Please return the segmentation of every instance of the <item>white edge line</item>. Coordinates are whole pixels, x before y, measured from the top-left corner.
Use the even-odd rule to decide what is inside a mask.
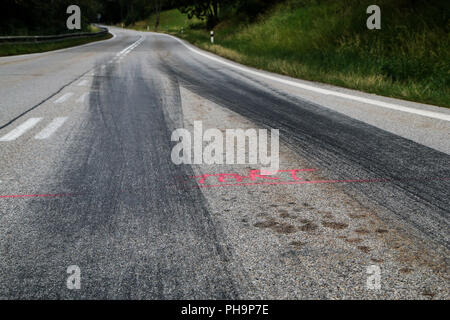
[[[281,79],[277,77],[269,75],[246,68],[227,62],[222,59],[217,58],[209,54],[204,53],[190,46],[189,46],[180,39],[171,35],[160,33],[154,33],[152,34],[164,35],[172,38],[176,40],[191,51],[209,59],[238,70],[262,77],[267,79],[285,84],[303,89],[312,91],[326,95],[330,95],[361,102],[378,106],[395,110],[419,115],[446,121],[450,121],[450,114],[446,114],[442,113],[424,110],[412,108],[395,104],[380,101],[342,93],[326,89],[319,88],[309,85],[303,84],[285,79]]]

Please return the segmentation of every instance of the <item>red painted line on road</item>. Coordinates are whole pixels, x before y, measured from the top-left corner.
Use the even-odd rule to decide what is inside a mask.
[[[308,180],[300,181],[276,182],[247,183],[226,184],[210,185],[199,185],[200,188],[211,187],[241,186],[266,185],[279,185],[302,184],[308,184],[331,183],[369,183],[384,182],[407,181],[443,181],[450,180],[450,178],[406,178],[402,179],[359,179],[337,180],[322,180],[306,181]]]
[[[280,180],[280,177],[275,177],[276,174],[281,173],[290,173],[290,178],[296,181],[303,179],[297,176],[297,172],[313,172],[317,169],[291,169],[289,170],[278,170],[274,172],[267,172],[259,170],[250,170],[248,176],[243,176],[236,173],[229,173],[209,174],[205,174],[198,176],[192,176],[188,178],[199,178],[201,179],[197,182],[201,184],[204,183],[206,178],[211,177],[217,177],[219,182],[226,182],[226,178],[227,179],[231,178],[236,180],[236,182],[240,182],[245,179],[249,179],[252,181],[259,179]]]
[[[371,183],[409,181],[446,181],[450,180],[448,177],[442,178],[429,178],[425,177],[403,178],[387,178],[365,179],[352,179],[308,180],[298,176],[301,173],[307,174],[309,172],[314,172],[316,169],[291,169],[287,170],[278,170],[271,174],[258,170],[250,170],[248,175],[240,175],[236,173],[205,174],[198,176],[190,176],[189,179],[200,179],[196,181],[199,188],[218,187],[243,186],[268,185],[280,185],[303,184],[338,183]],[[63,193],[57,194],[39,194],[17,195],[0,195],[0,199],[13,198],[40,198],[63,197],[68,197],[83,194],[79,193],[73,193],[71,194]],[[205,184],[206,179],[213,179],[221,184]],[[254,181],[263,180],[263,182],[242,182],[246,180]],[[277,175],[281,173],[288,173],[288,175]],[[230,179],[237,183],[228,183]]]
[[[310,180],[297,176],[301,173],[314,172],[316,169],[293,169],[289,170],[278,170],[270,175],[259,170],[250,170],[248,175],[240,175],[236,173],[205,174],[198,176],[192,176],[191,179],[198,179],[197,181],[199,188],[212,187],[247,186],[262,185],[279,185],[302,184],[335,183],[371,183],[384,182],[407,181],[423,181],[442,180],[440,181],[450,180],[450,178],[428,178],[424,177],[406,178],[386,178],[364,179],[338,179]],[[206,179],[213,179],[213,182],[219,182],[219,184],[205,184]],[[289,173],[289,177],[277,175],[281,173]],[[245,180],[250,180],[250,182],[245,182]],[[258,180],[263,180],[265,181],[258,182]]]
[[[306,180],[302,181],[272,182],[250,183],[225,184],[215,185],[199,185],[199,187],[213,187],[234,186],[241,186],[264,185],[278,185],[301,184],[307,184],[330,183],[353,183],[357,182],[360,183],[389,182],[394,180],[386,179],[350,179],[348,180],[316,180],[310,181]]]

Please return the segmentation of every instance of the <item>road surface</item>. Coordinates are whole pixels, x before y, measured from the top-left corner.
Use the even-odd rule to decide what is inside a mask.
[[[293,86],[284,82],[287,78],[245,68],[195,49],[171,36],[112,28],[113,39],[70,49],[40,54],[0,58],[0,281],[0,299],[225,299],[440,298],[449,299],[448,270],[450,191],[450,113],[447,109],[380,97],[319,84],[289,79],[301,85]],[[244,176],[258,168],[253,165],[175,165],[171,159],[171,134],[177,127],[192,130],[194,121],[202,121],[204,128],[272,128],[280,130],[280,170],[286,170],[274,179],[259,178],[251,183],[217,179],[217,174],[234,173]],[[81,272],[81,289],[72,291],[67,286],[67,267],[77,265]],[[381,289],[367,287],[367,266],[376,265],[381,269]],[[377,101],[407,108],[403,110],[377,105],[369,101]],[[328,95],[307,86],[340,93]],[[298,169],[298,181],[286,174]],[[368,103],[350,97],[369,99]]]

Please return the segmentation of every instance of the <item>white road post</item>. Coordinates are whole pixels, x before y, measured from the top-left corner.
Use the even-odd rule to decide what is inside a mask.
[[[211,44],[214,44],[214,33],[213,29],[210,33],[211,39]]]

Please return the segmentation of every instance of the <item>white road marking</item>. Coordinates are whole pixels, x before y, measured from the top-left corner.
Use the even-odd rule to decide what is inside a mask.
[[[395,110],[419,115],[446,121],[450,121],[450,114],[430,111],[408,107],[371,99],[352,95],[312,86],[280,78],[246,68],[236,65],[202,52],[189,46],[179,39],[171,35],[165,34],[158,34],[173,38],[179,42],[189,50],[197,54],[209,59],[230,67],[251,74],[274,81],[296,87],[307,90],[313,91],[321,94],[334,96],[347,99],[365,103],[391,109]]]
[[[89,94],[90,93],[86,92],[82,94],[76,101],[78,103],[84,103],[86,98]]]
[[[31,118],[26,121],[14,129],[4,136],[0,138],[0,141],[4,142],[6,141],[10,141],[14,140],[36,125],[43,118]]]
[[[55,101],[53,102],[56,104],[62,103],[69,99],[69,98],[74,95],[73,94],[72,92],[69,92],[65,94],[59,98]]]
[[[79,86],[86,86],[89,82],[89,80],[87,79],[85,79],[81,81],[76,85]]]
[[[123,54],[127,51],[131,49],[131,51],[134,47],[132,46],[135,46],[139,41],[139,44],[142,39],[143,41],[144,36],[142,35],[141,34],[140,39],[139,39],[135,42],[118,53],[118,55],[122,55]]]
[[[62,126],[67,119],[67,117],[57,117],[59,118],[55,118],[51,123],[35,136],[35,140],[36,139],[40,140],[49,138],[56,130]]]
[[[129,46],[124,49],[117,54],[116,56],[120,56],[128,54],[129,52],[135,48],[144,41],[144,37],[142,34],[140,37],[136,42]]]

